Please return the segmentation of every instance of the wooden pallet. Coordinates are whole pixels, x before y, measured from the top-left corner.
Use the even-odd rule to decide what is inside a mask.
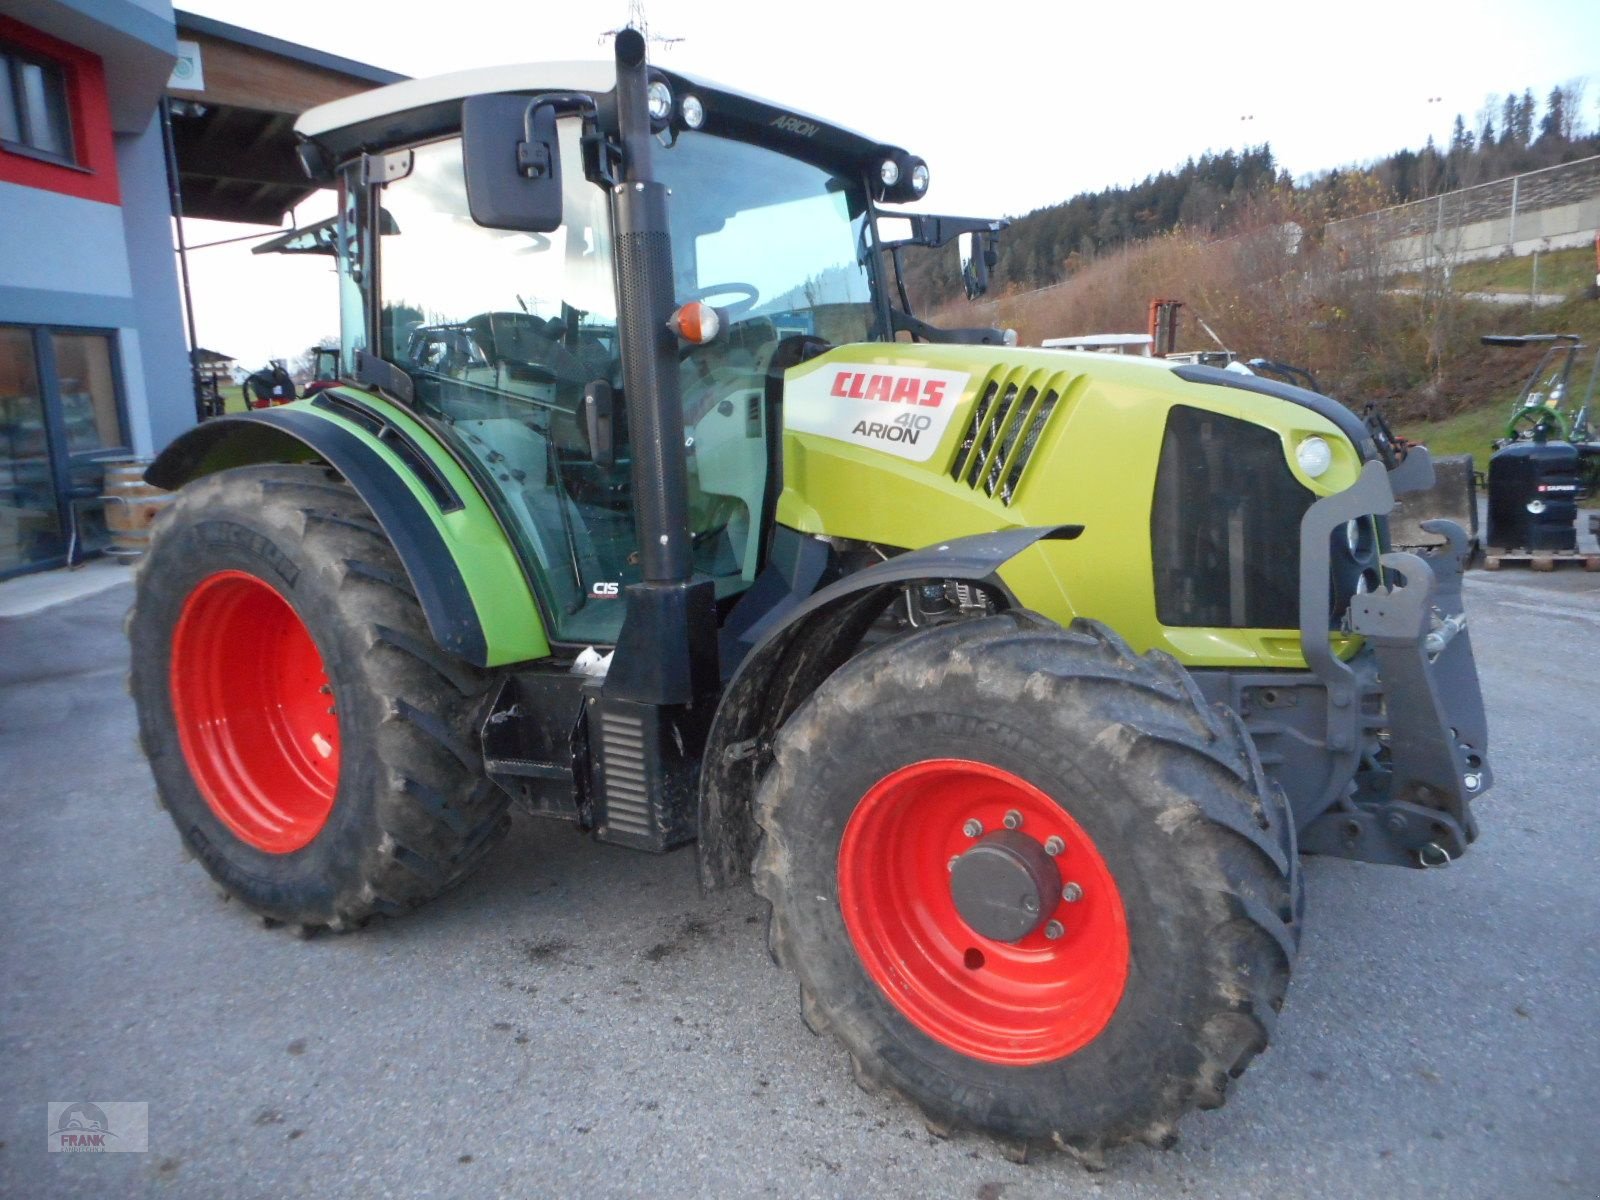
[[[1506,564],[1526,564],[1534,571],[1553,571],[1557,565],[1566,564],[1581,565],[1585,571],[1600,572],[1600,554],[1569,551],[1563,552],[1547,551],[1539,552],[1509,551],[1492,548],[1486,548],[1483,563],[1485,569],[1492,571],[1499,570]]]

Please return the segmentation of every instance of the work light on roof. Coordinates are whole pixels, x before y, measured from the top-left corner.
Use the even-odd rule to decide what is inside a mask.
[[[703,105],[697,96],[691,94],[684,97],[681,103],[680,110],[685,125],[691,129],[698,129],[704,124],[705,114]]]
[[[912,168],[911,177],[911,188],[920,196],[927,191],[930,177],[928,168],[925,163],[919,162]]]
[[[672,94],[668,85],[659,79],[649,84],[647,95],[649,116],[654,121],[664,121],[670,116],[672,109]]]
[[[887,158],[882,161],[879,171],[880,177],[885,187],[892,187],[900,181],[901,172],[899,164],[892,158]]]

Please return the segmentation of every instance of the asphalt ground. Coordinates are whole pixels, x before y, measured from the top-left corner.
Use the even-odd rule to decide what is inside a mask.
[[[1600,1194],[1600,814],[1600,575],[1510,569],[1468,577],[1468,604],[1491,720],[1496,789],[1478,805],[1484,836],[1460,863],[1427,873],[1311,859],[1305,945],[1274,1044],[1250,1069],[1223,1110],[1190,1116],[1174,1151],[1127,1150],[1097,1175],[1056,1154],[1017,1166],[982,1136],[931,1137],[906,1105],[856,1090],[843,1052],[799,1023],[794,983],[765,956],[763,906],[746,891],[701,898],[691,851],[655,858],[592,843],[565,827],[523,818],[480,875],[423,911],[355,934],[302,941],[219,899],[199,865],[185,860],[134,743],[134,712],[124,691],[126,586],[0,624],[0,1195],[8,1197],[894,1196],[1021,1200],[1046,1197],[1594,1197]],[[148,1154],[46,1154],[47,1101],[148,1102]]]

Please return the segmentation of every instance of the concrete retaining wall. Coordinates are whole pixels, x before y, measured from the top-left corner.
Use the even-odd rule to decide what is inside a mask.
[[[1600,227],[1600,155],[1394,207],[1363,216],[1329,223],[1327,237],[1345,245],[1376,241],[1382,245],[1393,268],[1404,270],[1442,259],[1460,262],[1593,244]]]

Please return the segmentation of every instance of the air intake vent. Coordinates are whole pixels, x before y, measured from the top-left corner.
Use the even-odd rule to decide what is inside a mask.
[[[982,388],[950,473],[952,478],[1009,505],[1034,451],[1063,392],[1068,377],[1058,374],[1040,378],[1036,376],[1015,379],[991,378]]]
[[[607,823],[620,833],[648,838],[653,831],[649,781],[646,766],[646,750],[643,721],[637,717],[607,711],[602,718],[602,752],[605,770],[605,806]]]
[[[698,792],[694,784],[698,765],[693,759],[704,736],[685,724],[684,713],[660,706],[605,697],[599,688],[586,708],[591,748],[599,748],[591,779],[594,833],[599,840],[659,853],[695,837]]]

